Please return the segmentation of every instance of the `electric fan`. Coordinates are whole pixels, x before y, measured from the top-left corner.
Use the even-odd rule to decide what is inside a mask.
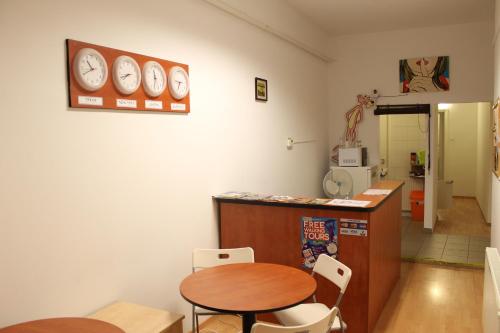
[[[340,198],[344,199],[352,197],[353,181],[352,177],[349,172],[341,169],[337,170],[330,170],[325,176],[323,182],[323,188],[326,195],[330,198]]]

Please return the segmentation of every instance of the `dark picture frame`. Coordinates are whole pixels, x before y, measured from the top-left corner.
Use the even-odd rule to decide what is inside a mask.
[[[255,80],[255,100],[260,101],[268,101],[268,83],[266,79],[256,77]]]

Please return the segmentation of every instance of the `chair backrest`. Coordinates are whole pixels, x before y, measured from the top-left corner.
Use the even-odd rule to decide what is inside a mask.
[[[299,326],[280,326],[269,324],[257,323],[252,326],[251,333],[329,333],[331,329],[333,323],[338,313],[338,307],[332,307],[326,316],[318,321]]]
[[[313,272],[317,273],[326,278],[339,287],[341,294],[345,293],[345,291],[350,280],[352,273],[351,269],[342,263],[335,259],[325,254],[321,254],[318,258],[313,269]]]
[[[228,264],[241,263],[254,263],[254,253],[253,248],[247,247],[245,248],[221,249],[194,249],[192,256],[192,264],[193,272],[200,269],[212,267],[220,265]]]

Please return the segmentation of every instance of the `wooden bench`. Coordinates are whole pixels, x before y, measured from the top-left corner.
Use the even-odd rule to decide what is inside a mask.
[[[90,318],[101,320],[115,325],[127,333],[183,333],[182,320],[184,319],[184,315],[177,314],[166,311],[132,303],[122,302],[117,302],[103,308],[87,317]]]

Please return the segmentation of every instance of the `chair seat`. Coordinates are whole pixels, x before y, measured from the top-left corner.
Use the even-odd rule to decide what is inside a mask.
[[[283,325],[288,326],[295,326],[304,325],[308,323],[317,321],[321,319],[328,314],[330,310],[327,306],[321,303],[308,303],[304,304],[301,304],[291,308],[276,312],[273,313]],[[341,329],[339,317],[337,315],[331,327],[333,331]],[[342,321],[344,329],[348,328],[347,327],[346,323]]]

